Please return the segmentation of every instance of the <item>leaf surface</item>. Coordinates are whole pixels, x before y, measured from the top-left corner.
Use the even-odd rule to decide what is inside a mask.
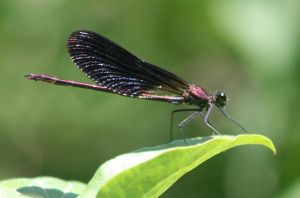
[[[104,163],[96,172],[88,184],[86,190],[78,197],[99,197],[103,198],[110,197],[157,197],[165,191],[181,177],[186,173],[190,171],[212,157],[231,148],[242,145],[246,145],[253,144],[262,145],[270,149],[276,154],[276,151],[272,141],[265,136],[253,134],[244,134],[236,136],[228,136],[228,135],[192,138],[187,140],[188,145],[185,145],[183,141],[179,140],[166,144],[160,146],[141,149],[134,152],[118,156],[115,158]]]

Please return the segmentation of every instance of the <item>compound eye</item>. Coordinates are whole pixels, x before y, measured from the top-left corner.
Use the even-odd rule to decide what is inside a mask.
[[[227,99],[225,94],[223,93],[221,93],[221,98],[225,103]]]
[[[227,100],[226,96],[223,92],[221,93],[217,93],[216,96],[216,105],[220,107],[224,107],[226,104]]]

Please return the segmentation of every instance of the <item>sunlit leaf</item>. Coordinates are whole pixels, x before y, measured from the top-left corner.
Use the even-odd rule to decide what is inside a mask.
[[[242,145],[253,144],[259,144],[267,147],[276,153],[275,148],[271,140],[261,135],[255,135],[246,134],[235,136],[217,136],[187,139],[188,145],[185,145],[181,139],[161,146],[141,149],[131,153],[121,155],[103,164],[97,171],[87,186],[87,189],[79,197],[157,197],[165,191],[181,177],[188,172],[215,155],[234,147]]]
[[[22,178],[5,180],[0,182],[0,197],[10,198],[19,197],[23,197],[54,198],[61,197],[74,198],[78,196],[78,194],[82,192],[85,187],[85,184],[75,181],[66,181],[50,177],[38,177],[36,178]]]

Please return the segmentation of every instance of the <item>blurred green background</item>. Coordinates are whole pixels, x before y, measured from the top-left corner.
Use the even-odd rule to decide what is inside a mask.
[[[215,157],[183,177],[161,197],[252,197],[300,197],[300,124],[299,120],[300,100],[300,21],[300,0],[255,0],[251,1],[235,0],[228,1],[158,0],[149,1],[137,0],[74,1],[70,0],[0,0],[0,7],[0,110],[0,179],[46,175],[87,182],[100,164],[117,155],[143,147],[166,143],[169,139],[169,126],[170,112],[178,107],[165,103],[133,99],[110,94],[67,87],[61,87],[26,80],[23,76],[27,73],[44,73],[73,80],[91,82],[71,62],[66,50],[66,41],[70,33],[76,30],[85,29],[97,32],[109,38],[143,59],[167,69],[188,81],[197,83],[211,92],[218,90],[225,91],[230,99],[227,110],[233,117],[251,131],[269,136],[277,146],[278,154],[274,157],[268,150],[261,147],[241,147]],[[230,123],[219,112],[215,111],[210,119],[226,134],[238,134],[241,130]],[[203,136],[212,134],[199,119],[192,122],[186,129],[190,136]],[[176,116],[177,123],[188,115],[184,113]],[[176,137],[180,138],[179,132],[175,130]]]

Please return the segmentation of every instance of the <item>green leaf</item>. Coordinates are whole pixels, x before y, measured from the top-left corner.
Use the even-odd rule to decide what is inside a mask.
[[[50,177],[41,177],[29,179],[27,178],[11,179],[0,182],[0,197],[11,198],[20,198],[36,197],[41,198],[45,197],[49,198],[64,197],[70,198],[79,197],[83,198],[106,197],[157,197],[165,191],[182,176],[213,156],[221,152],[240,145],[253,144],[259,144],[269,148],[275,153],[277,153],[273,144],[266,136],[245,134],[236,136],[217,136],[187,139],[188,146],[181,140],[174,141],[168,144],[155,147],[141,149],[131,153],[121,155],[103,164],[97,171],[87,186],[81,182],[71,181],[65,181]]]
[[[8,188],[2,187],[0,187],[0,197],[7,198],[29,198],[29,196],[22,195],[22,194],[14,190]]]
[[[53,198],[61,197],[72,198],[77,197],[79,193],[81,193],[85,188],[85,184],[75,181],[66,181],[50,177],[39,177],[35,178],[22,178],[5,180],[0,182],[0,197],[11,198],[17,197],[19,198],[24,197]]]
[[[210,158],[217,154],[239,145],[256,144],[262,145],[267,147],[276,153],[275,148],[271,140],[264,136],[253,134],[245,134],[236,136],[217,136],[187,139],[188,145],[185,145],[181,139],[161,146],[141,149],[131,153],[121,155],[103,164],[96,172],[88,184],[86,189],[79,197],[83,198],[88,197],[99,197],[103,198],[108,197],[157,197],[165,191],[182,176]]]

